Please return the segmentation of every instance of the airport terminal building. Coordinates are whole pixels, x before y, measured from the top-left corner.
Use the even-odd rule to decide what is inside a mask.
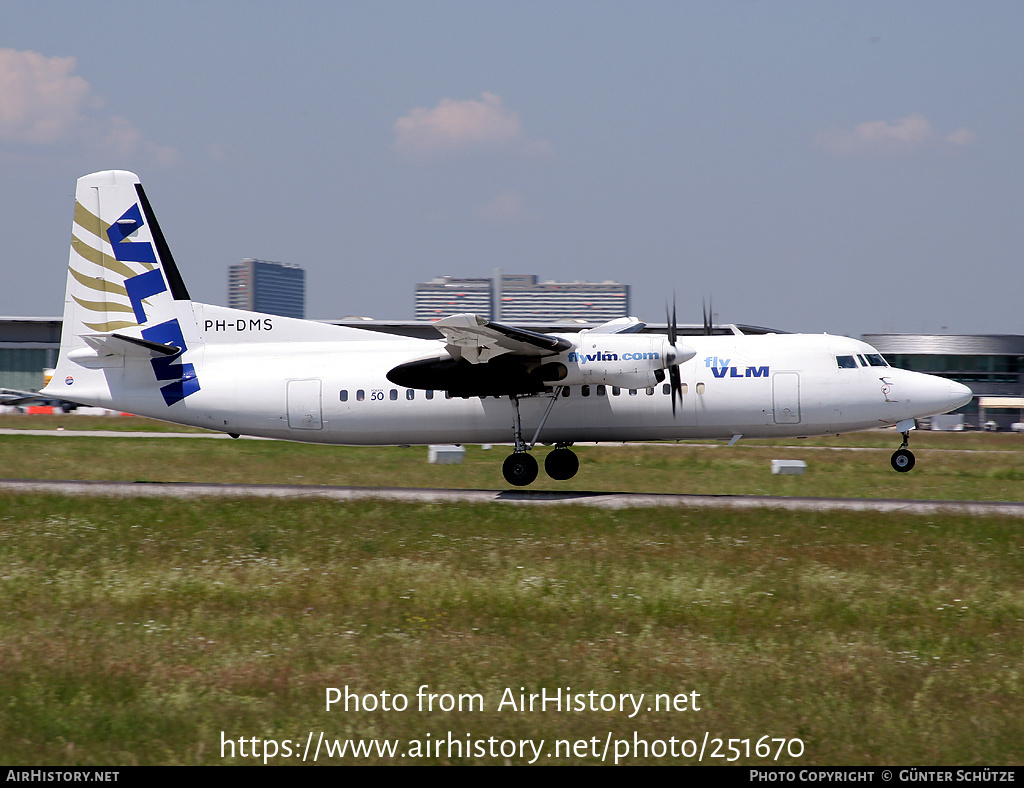
[[[36,391],[44,385],[43,370],[55,367],[58,355],[62,322],[61,318],[29,317],[0,317],[0,389],[9,388],[24,391]]]

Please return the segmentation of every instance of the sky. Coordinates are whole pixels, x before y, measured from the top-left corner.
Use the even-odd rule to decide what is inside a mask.
[[[711,299],[717,320],[814,333],[1023,333],[1024,183],[1024,3],[775,1],[517,2],[90,2],[36,0],[5,4],[0,32],[0,236],[0,316],[57,316],[62,309],[76,178],[101,169],[127,169],[139,174],[193,299],[226,305],[228,266],[248,256],[299,264],[307,270],[307,316],[412,320],[415,283],[441,276],[490,276],[495,268],[557,281],[620,281],[632,285],[632,313],[657,323],[674,297],[681,322],[700,322],[702,300]]]

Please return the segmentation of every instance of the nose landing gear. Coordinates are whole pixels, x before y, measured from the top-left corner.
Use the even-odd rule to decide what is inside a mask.
[[[891,467],[898,472],[905,473],[913,469],[915,465],[915,455],[908,449],[909,441],[909,430],[902,432],[903,442],[900,448],[894,452],[891,458]]]

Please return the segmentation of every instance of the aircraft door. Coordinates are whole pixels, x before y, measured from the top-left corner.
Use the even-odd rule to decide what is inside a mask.
[[[321,402],[321,379],[311,379],[309,380],[290,380],[287,384],[287,394],[288,426],[293,429],[310,430],[319,430],[323,428]]]
[[[799,388],[799,372],[782,372],[773,374],[773,398],[774,418],[775,424],[799,424],[801,420]]]

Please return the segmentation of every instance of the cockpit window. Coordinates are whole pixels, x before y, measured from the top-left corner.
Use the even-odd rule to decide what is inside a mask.
[[[867,360],[870,366],[879,367],[887,367],[888,365],[884,359],[881,355],[876,353],[877,354],[866,354]]]
[[[853,369],[857,368],[857,363],[853,355],[847,355],[845,356],[836,356],[837,364],[840,369]]]

